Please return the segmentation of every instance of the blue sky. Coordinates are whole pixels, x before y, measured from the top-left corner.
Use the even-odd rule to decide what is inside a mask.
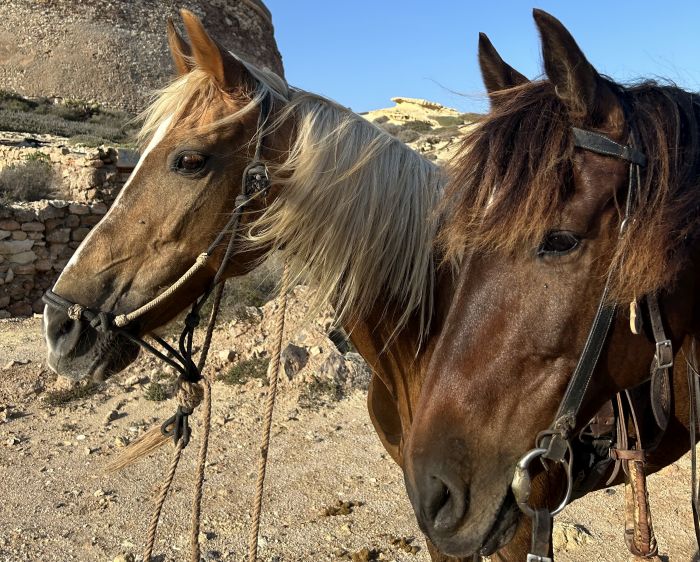
[[[452,0],[401,0],[265,0],[271,11],[288,81],[301,88],[323,94],[359,112],[390,106],[390,97],[401,96],[426,98],[465,111],[483,111],[486,107],[477,59],[478,31],[486,32],[507,62],[532,79],[541,73],[541,59],[539,41],[531,14],[533,7],[542,8],[560,19],[572,33],[588,58],[598,70],[622,82],[642,77],[665,77],[688,89],[700,90],[700,1],[607,0],[561,1],[546,0],[533,4],[524,0]]]

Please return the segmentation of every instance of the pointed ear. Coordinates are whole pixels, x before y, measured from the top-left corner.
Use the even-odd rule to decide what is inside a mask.
[[[168,42],[171,54],[178,76],[186,75],[191,69],[191,64],[187,57],[191,57],[191,49],[184,39],[180,36],[174,25],[172,18],[168,18],[167,23],[167,30]]]
[[[243,64],[209,36],[199,18],[190,11],[183,9],[180,12],[191,44],[192,54],[197,66],[211,75],[223,87],[228,89],[246,83],[249,77],[249,73]]]
[[[479,39],[478,54],[479,62],[483,79],[486,89],[489,94],[514,87],[528,82],[527,78],[509,65],[502,59],[485,33],[479,33]]]
[[[611,119],[614,113],[621,110],[616,97],[606,82],[588,61],[568,30],[555,18],[542,10],[534,9],[533,15],[541,37],[544,65],[547,76],[554,85],[559,96],[567,105],[572,114],[581,119],[596,124]]]

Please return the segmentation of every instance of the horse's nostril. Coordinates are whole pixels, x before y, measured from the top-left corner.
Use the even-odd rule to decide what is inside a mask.
[[[417,490],[420,504],[419,515],[423,525],[427,530],[443,534],[451,533],[460,523],[468,511],[468,487],[462,478],[456,474],[438,474],[427,476],[421,489]]]
[[[67,318],[59,327],[56,336],[59,338],[68,334],[69,334],[74,326],[75,321],[71,319]]]
[[[49,306],[45,312],[45,333],[52,352],[57,358],[65,357],[72,353],[74,353],[85,330],[81,321],[71,319],[63,310]]]

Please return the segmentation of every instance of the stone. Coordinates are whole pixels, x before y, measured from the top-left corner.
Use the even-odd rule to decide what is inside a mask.
[[[113,562],[135,562],[135,559],[133,554],[129,553],[123,553],[125,554],[121,554],[114,558]]]
[[[4,220],[0,221],[0,229],[4,230],[9,231],[19,230],[21,226],[20,223],[15,220]]]
[[[61,229],[57,229],[50,233],[46,237],[47,242],[61,243],[66,243],[70,240],[71,230],[67,228],[63,228]]]
[[[555,551],[569,551],[589,541],[592,535],[586,528],[581,525],[557,522],[554,526],[552,536],[552,542]]]
[[[36,254],[32,251],[27,251],[11,255],[10,255],[8,260],[10,263],[14,263],[22,265],[26,265],[36,260]]]
[[[27,251],[31,249],[34,243],[34,240],[6,240],[4,241],[0,241],[0,254],[8,255],[19,254]]]
[[[21,225],[21,230],[25,232],[41,232],[45,230],[44,224],[40,222],[28,222]]]
[[[8,306],[9,305],[11,300],[9,296],[0,296],[0,308],[4,308]]]
[[[91,226],[89,227],[96,225],[103,217],[99,215],[91,215],[89,216],[82,216],[80,222],[81,226]]]
[[[89,228],[81,227],[83,228],[79,228],[72,231],[71,237],[73,241],[81,241],[86,237],[90,230]]]
[[[6,284],[7,283],[11,283],[14,279],[15,275],[13,269],[8,269],[4,280]]]
[[[19,265],[14,268],[15,273],[18,275],[31,275],[33,276],[36,272],[36,268],[32,263],[27,265]]]
[[[90,209],[87,204],[75,203],[71,203],[68,207],[69,213],[75,215],[87,215],[90,213]]]
[[[42,208],[38,212],[38,219],[41,221],[46,221],[52,219],[57,219],[62,217],[66,214],[64,208],[57,207],[52,202]]]
[[[75,215],[68,215],[63,222],[64,222],[65,226],[70,228],[74,228],[80,225],[80,217],[79,217]]]
[[[52,263],[47,259],[38,259],[34,264],[36,271],[43,272],[50,271],[52,268]]]
[[[117,148],[117,160],[116,165],[118,170],[128,170],[129,172],[135,168],[140,158],[140,155],[138,151],[133,150],[125,148]]]
[[[287,379],[290,380],[308,363],[309,354],[304,348],[290,343],[284,349],[281,354],[281,359],[283,368],[283,372]]]
[[[93,204],[90,208],[92,214],[99,215],[104,215],[108,212],[108,207],[105,203],[101,202],[98,202]]]
[[[24,302],[15,302],[7,307],[7,310],[14,316],[23,316],[28,317],[32,316],[33,312],[31,304]]]
[[[16,240],[20,241],[25,240],[29,237],[28,236],[27,232],[20,230],[16,230],[18,231],[14,231],[11,233],[13,241],[14,240]]]
[[[10,231],[4,230],[0,230],[0,240],[3,240],[10,237],[12,234],[12,232]]]
[[[218,354],[219,359],[226,362],[233,362],[237,359],[238,355],[235,350],[231,349],[226,350],[221,350]]]
[[[47,220],[44,224],[45,224],[46,230],[50,231],[65,224],[65,220],[64,219],[57,218],[55,219],[51,219]]]

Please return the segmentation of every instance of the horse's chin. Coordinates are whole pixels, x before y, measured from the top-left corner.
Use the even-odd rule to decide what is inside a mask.
[[[494,518],[491,526],[482,539],[479,547],[475,550],[473,545],[478,544],[471,536],[468,540],[459,536],[459,531],[450,537],[431,537],[432,541],[442,554],[455,557],[490,556],[508,544],[513,538],[517,529],[521,514],[510,489],[503,496],[501,505]]]
[[[90,349],[79,355],[72,355],[67,357],[54,354],[50,348],[46,362],[50,369],[60,376],[74,381],[89,380],[95,383],[102,382],[125,369],[137,359],[140,350],[139,346],[118,336],[110,336],[104,337],[98,337]]]
[[[501,507],[495,518],[492,526],[485,538],[482,546],[479,552],[480,556],[490,556],[506,545],[512,540],[517,528],[521,513],[516,503],[512,493],[509,489],[504,497]]]

